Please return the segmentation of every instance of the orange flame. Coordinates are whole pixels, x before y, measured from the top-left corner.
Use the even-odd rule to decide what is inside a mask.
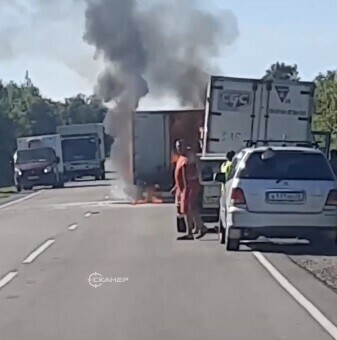
[[[155,193],[156,188],[154,187],[150,188],[147,188],[146,193],[145,191],[146,197],[142,199],[140,199],[135,201],[134,204],[138,205],[139,204],[150,204],[148,203],[154,204],[158,204],[163,203],[163,201],[159,196],[158,198],[158,193]]]

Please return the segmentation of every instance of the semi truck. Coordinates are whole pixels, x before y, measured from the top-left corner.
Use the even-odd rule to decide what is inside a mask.
[[[57,132],[61,137],[62,152],[64,164],[64,173],[67,180],[73,181],[77,178],[88,176],[93,176],[96,180],[105,179],[105,155],[104,130],[104,125],[101,123],[83,124],[63,125],[57,127]]]
[[[36,186],[51,186],[55,188],[59,187],[63,187],[64,183],[63,170],[63,160],[61,146],[61,137],[57,134],[52,135],[48,135],[28,137],[22,137],[17,139],[17,149],[13,157],[14,169],[14,180],[18,193],[22,190],[30,190]]]

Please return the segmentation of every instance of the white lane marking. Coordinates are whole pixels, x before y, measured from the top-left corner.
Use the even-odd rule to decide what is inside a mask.
[[[4,277],[0,279],[0,288],[4,287],[7,284],[12,280],[18,275],[18,272],[17,271],[14,271],[10,272],[4,276]]]
[[[71,231],[76,229],[78,226],[77,224],[73,224],[69,226],[68,229],[68,230],[72,230]]]
[[[35,196],[36,196],[44,191],[43,189],[38,191],[37,191],[33,193],[27,195],[18,199],[16,199],[14,200],[0,205],[0,209],[2,209],[9,206],[16,204],[29,199]]]
[[[50,239],[45,242],[28,256],[23,262],[24,264],[28,264],[32,262],[43,252],[53,244],[54,244],[55,240],[54,239]]]
[[[333,339],[337,340],[337,327],[314,305],[306,298],[302,294],[302,293],[295,288],[273,265],[259,252],[254,251],[253,254],[260,263],[274,278],[303,308],[329,333]]]
[[[90,211],[89,213],[87,213],[86,212],[85,217],[90,217],[91,215]]]

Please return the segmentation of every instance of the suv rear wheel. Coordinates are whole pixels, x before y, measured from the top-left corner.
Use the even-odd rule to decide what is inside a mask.
[[[240,247],[240,239],[234,239],[227,237],[226,244],[226,250],[229,251],[238,251]]]
[[[315,234],[311,234],[308,238],[309,241],[311,246],[320,248],[323,247],[332,247],[337,246],[337,236],[336,232],[319,232]]]

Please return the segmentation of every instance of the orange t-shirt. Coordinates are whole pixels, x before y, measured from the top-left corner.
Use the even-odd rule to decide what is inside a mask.
[[[176,163],[175,172],[175,184],[177,191],[178,194],[184,191],[185,187],[184,178],[184,172],[186,175],[186,167],[188,163],[188,161],[187,157],[183,156],[179,156],[179,157]]]

